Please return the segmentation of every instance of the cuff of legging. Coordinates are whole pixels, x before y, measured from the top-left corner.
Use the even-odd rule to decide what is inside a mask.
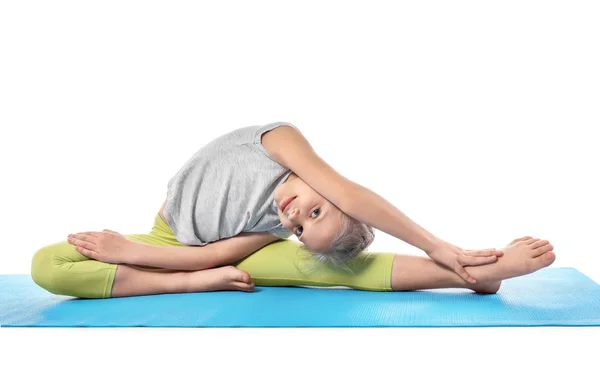
[[[113,264],[106,270],[107,272],[106,276],[105,285],[102,296],[104,297],[102,298],[110,298],[114,281],[115,280],[116,272],[118,265],[114,264]]]
[[[391,291],[393,290],[391,286],[391,281],[393,270],[393,262],[395,255],[394,253],[390,253],[386,255],[388,255],[388,259],[390,260],[389,264],[386,265],[386,271],[387,271],[384,276],[384,284],[383,282],[384,287],[387,291]]]

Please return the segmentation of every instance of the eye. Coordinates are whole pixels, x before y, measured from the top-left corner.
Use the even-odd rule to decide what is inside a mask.
[[[295,232],[295,235],[299,236],[301,235],[303,230],[302,226],[301,226],[297,228]],[[316,216],[314,218],[318,217],[318,216],[320,213],[320,209],[316,208],[311,214],[311,216],[315,214],[316,212]],[[297,232],[300,231],[299,233]]]

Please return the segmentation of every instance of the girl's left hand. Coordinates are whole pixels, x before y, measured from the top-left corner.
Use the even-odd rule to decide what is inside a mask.
[[[85,232],[74,234],[68,236],[68,242],[76,246],[76,250],[89,258],[103,262],[118,264],[128,263],[131,253],[132,253],[135,242],[127,239],[119,233],[105,228],[102,232]]]

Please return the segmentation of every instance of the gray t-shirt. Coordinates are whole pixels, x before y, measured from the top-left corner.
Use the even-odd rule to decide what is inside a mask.
[[[228,133],[212,141],[197,151],[169,181],[167,187],[167,203],[164,209],[164,215],[177,240],[186,245],[205,245],[211,242],[235,236],[243,232],[267,232],[281,238],[288,238],[292,233],[283,227],[279,219],[273,195],[275,188],[287,180],[292,171],[277,163],[267,152],[261,142],[262,134],[279,126],[286,125],[298,128],[289,122],[275,122],[269,124],[244,127]]]

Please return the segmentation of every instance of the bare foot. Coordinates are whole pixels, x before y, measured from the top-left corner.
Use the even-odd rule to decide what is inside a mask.
[[[486,265],[468,267],[467,270],[478,282],[470,288],[479,293],[496,293],[500,287],[502,280],[529,274],[552,264],[556,257],[553,251],[553,246],[546,240],[542,240],[526,236],[514,240],[501,250],[505,252],[495,263]]]
[[[248,292],[253,292],[255,284],[251,281],[250,276],[247,272],[240,270],[233,266],[224,266],[221,267],[190,272],[186,273],[186,284],[187,292],[202,292],[236,290]]]

